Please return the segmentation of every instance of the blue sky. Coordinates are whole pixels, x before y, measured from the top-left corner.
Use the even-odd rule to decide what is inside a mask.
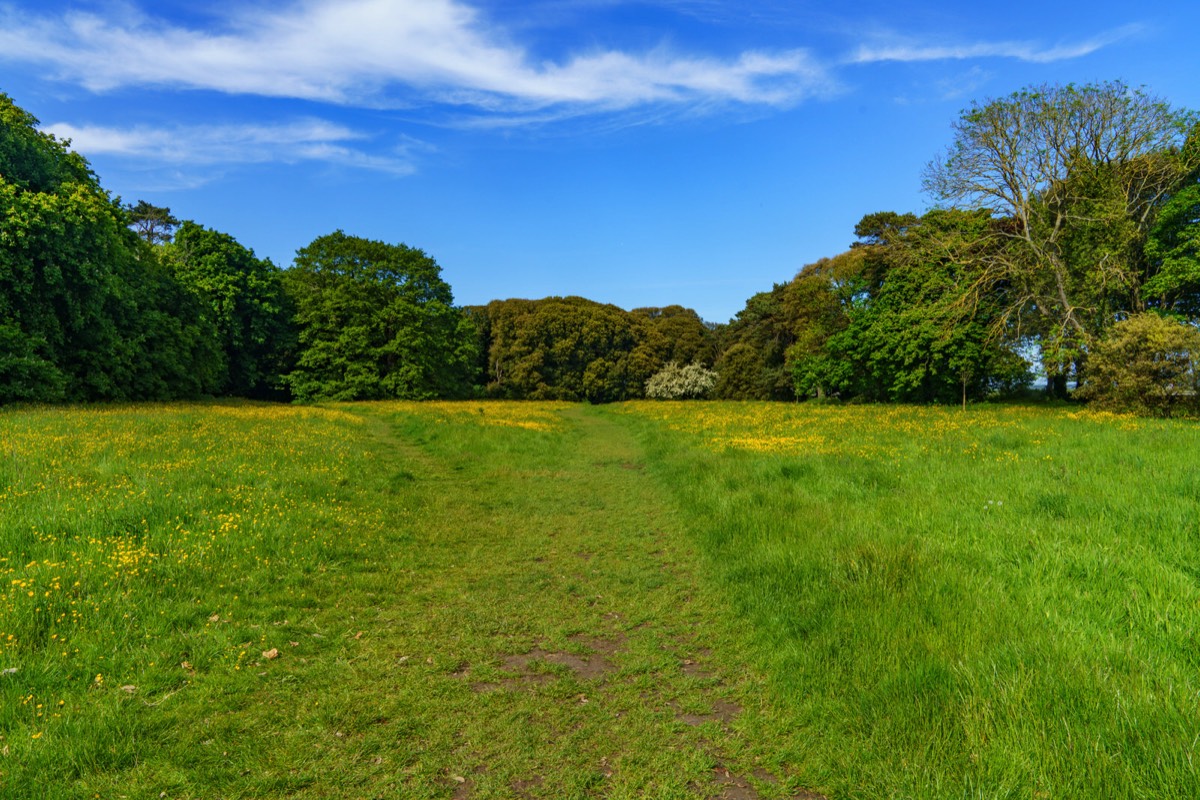
[[[144,199],[238,238],[244,245],[286,267],[297,248],[332,230],[420,247],[439,261],[459,303],[576,294],[627,308],[678,303],[724,323],[754,294],[792,277],[804,264],[847,248],[859,217],[878,210],[924,211],[920,172],[950,142],[951,124],[962,108],[1033,84],[1125,80],[1182,107],[1200,108],[1200,4],[1185,2],[898,2],[531,0],[263,0],[72,2],[0,0],[0,88],[88,158],[107,189],[128,201]]]

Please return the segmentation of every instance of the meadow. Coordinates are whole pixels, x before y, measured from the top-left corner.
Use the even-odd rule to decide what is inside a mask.
[[[640,402],[597,407],[544,403],[383,403],[295,406],[217,403],[0,410],[0,797],[117,797],[712,797],[945,798],[1194,797],[1199,794],[1200,686],[1200,481],[1196,425],[1038,406],[929,407]]]

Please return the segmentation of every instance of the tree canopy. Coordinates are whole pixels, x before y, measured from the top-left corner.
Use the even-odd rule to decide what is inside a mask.
[[[645,383],[663,364],[664,339],[656,333],[649,317],[578,297],[553,297],[540,300],[497,300],[478,310],[488,321],[486,392],[491,396],[519,399],[587,400],[598,403],[643,397]]]
[[[170,208],[155,206],[141,199],[136,205],[128,205],[124,207],[129,217],[131,225],[137,234],[144,240],[153,245],[169,243],[172,239],[175,229],[179,227],[180,221],[171,213]]]
[[[1125,312],[1142,310],[1143,287],[1153,276],[1154,265],[1142,257],[1144,245],[1160,208],[1200,164],[1200,149],[1186,144],[1196,118],[1137,88],[1115,81],[1099,84],[1036,87],[969,108],[954,125],[954,141],[947,153],[927,167],[924,186],[938,200],[958,207],[986,209],[1006,223],[993,227],[988,235],[996,241],[974,257],[976,292],[987,293],[1003,285],[1006,295],[1005,308],[996,323],[1037,339],[1047,374],[1065,386],[1066,373],[1081,370],[1090,347]]]
[[[473,379],[475,337],[470,320],[454,307],[450,286],[440,278],[440,266],[423,251],[403,245],[350,236],[339,230],[318,238],[298,251],[293,267],[285,273],[285,283],[295,305],[299,352],[295,367],[284,380],[300,400],[420,399],[469,395]]]
[[[986,243],[993,222],[987,213],[935,210],[919,218],[911,214],[878,213],[865,216],[856,228],[860,238],[843,256],[807,267],[794,282],[794,297],[802,300],[804,331],[787,353],[798,395],[832,393],[875,400],[918,402],[951,402],[977,398],[1026,379],[1025,364],[1002,337],[992,336],[991,326],[1000,298],[994,293],[978,299],[969,292],[974,277],[968,263]]]
[[[1017,391],[1029,382],[1028,357],[1040,359],[1050,388],[1064,397],[1071,377],[1096,403],[1112,403],[1148,381],[1171,393],[1168,412],[1190,411],[1192,362],[1176,370],[1200,319],[1200,121],[1145,91],[1118,82],[1036,87],[972,105],[953,124],[953,143],[924,173],[924,184],[939,205],[923,214],[880,211],[862,216],[847,251],[805,266],[794,277],[753,295],[730,323],[715,326],[681,305],[626,310],[578,297],[503,300],[459,309],[436,261],[420,249],[333,232],[298,250],[292,267],[282,270],[233,238],[144,200],[123,205],[106,192],[86,161],[0,94],[0,403],[188,397],[217,394],[300,401],[478,396],[611,402],[648,396],[791,400],[825,398],[950,403]],[[1139,410],[1155,410],[1154,393],[1137,388]],[[1138,374],[1113,372],[1124,357]]]
[[[0,94],[0,384],[0,400],[13,401],[161,399],[193,396],[216,390],[222,368],[210,327],[197,302],[170,278],[153,249],[129,230],[127,213],[105,193],[85,161],[53,136],[36,130],[37,121]]]
[[[225,370],[219,391],[238,396],[265,398],[279,397],[282,390],[282,376],[289,367],[295,344],[291,318],[293,311],[290,300],[285,293],[281,271],[268,260],[260,259],[230,236],[187,220],[164,249],[164,258],[176,280],[202,302],[206,316],[213,324],[225,361]]]

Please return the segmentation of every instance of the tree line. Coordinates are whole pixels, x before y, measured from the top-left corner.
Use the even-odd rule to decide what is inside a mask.
[[[331,232],[302,247],[286,270],[256,255],[232,237],[144,202],[127,205],[108,195],[85,160],[0,94],[0,403],[162,399],[225,395],[284,400],[495,397],[606,402],[638,398],[823,399],[952,403],[1020,392],[1040,370],[1050,393],[1167,415],[1200,405],[1194,358],[1200,343],[1200,126],[1195,115],[1120,82],[1088,85],[1038,87],[969,107],[953,125],[953,144],[924,173],[924,187],[938,204],[922,215],[888,211],[864,215],[847,250],[804,267],[792,279],[753,296],[729,324],[711,324],[683,306],[627,310],[577,297],[497,300],[482,306],[457,307],[435,260],[419,249]]]

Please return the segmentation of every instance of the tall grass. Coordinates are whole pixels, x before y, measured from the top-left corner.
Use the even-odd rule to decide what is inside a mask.
[[[155,762],[190,764],[211,775],[236,774],[240,742],[224,739],[218,729],[199,730],[204,713],[235,714],[269,661],[264,651],[287,651],[293,661],[340,649],[340,644],[321,639],[320,609],[330,598],[318,579],[353,568],[376,543],[391,536],[378,509],[358,501],[374,487],[351,485],[363,472],[364,452],[355,447],[362,421],[340,411],[244,404],[12,410],[0,414],[0,738],[0,783],[4,796],[49,797],[106,793]],[[177,777],[162,773],[153,779],[171,790]]]
[[[766,799],[817,790],[832,798],[1196,797],[1200,709],[1200,475],[1192,464],[1200,442],[1193,424],[1032,408],[952,409],[653,403],[591,408],[554,403],[363,404],[314,408],[217,403],[0,411],[0,796],[7,797],[664,797],[720,796],[731,772]]]
[[[1200,794],[1200,541],[1198,431],[1193,425],[1046,409],[981,407],[971,410],[763,405],[637,405],[620,410],[639,425],[657,474],[668,484],[755,641],[753,657],[768,674],[778,704],[759,730],[806,779],[840,797],[1194,797]]]

